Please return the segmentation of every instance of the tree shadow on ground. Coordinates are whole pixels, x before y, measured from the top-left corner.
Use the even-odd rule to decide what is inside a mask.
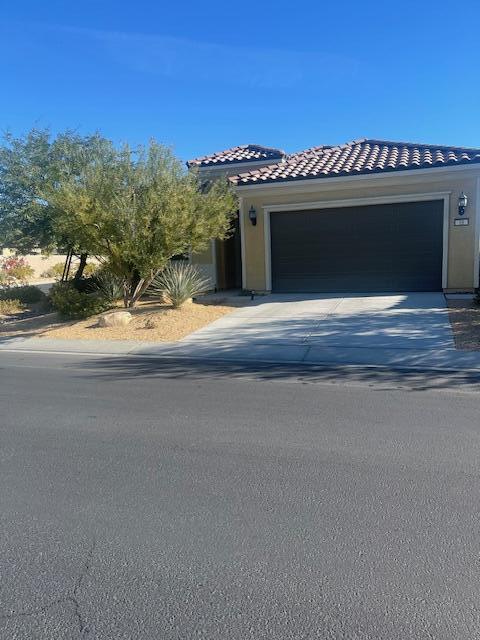
[[[91,378],[115,381],[143,378],[200,380],[204,379],[224,381],[230,380],[253,380],[265,382],[290,382],[308,384],[340,384],[370,386],[380,390],[403,389],[414,391],[437,390],[448,390],[464,392],[480,392],[480,373],[472,372],[395,369],[363,366],[340,366],[293,364],[280,364],[187,359],[188,358],[151,358],[134,356],[102,357],[95,357],[73,365],[75,369],[82,369]]]

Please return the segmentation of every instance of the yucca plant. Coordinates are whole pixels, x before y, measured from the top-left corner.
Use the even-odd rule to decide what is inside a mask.
[[[188,300],[195,296],[208,291],[211,287],[211,283],[210,279],[204,276],[196,266],[183,262],[172,262],[155,278],[149,288],[149,292],[162,295],[167,302],[171,303],[174,308],[178,308]]]

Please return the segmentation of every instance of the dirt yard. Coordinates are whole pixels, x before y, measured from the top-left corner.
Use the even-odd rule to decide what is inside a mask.
[[[165,342],[178,340],[210,323],[244,304],[245,298],[240,297],[226,300],[219,299],[210,301],[187,303],[180,309],[172,309],[168,304],[146,301],[139,304],[137,308],[130,310],[133,316],[131,323],[124,327],[102,328],[98,326],[98,316],[94,316],[86,320],[65,322],[54,313],[45,313],[37,316],[31,312],[16,315],[12,318],[0,317],[0,338],[13,337],[34,337],[78,339],[132,340],[146,342]]]
[[[464,350],[480,350],[480,305],[476,304],[472,301],[460,300],[448,300],[449,315],[450,321],[454,335],[455,345],[457,349]]]

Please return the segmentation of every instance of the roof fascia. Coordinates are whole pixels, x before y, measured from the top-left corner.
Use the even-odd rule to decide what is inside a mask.
[[[278,164],[284,161],[282,157],[277,160],[273,158],[268,158],[263,160],[247,161],[232,163],[228,163],[228,162],[205,165],[192,165],[187,168],[191,169],[195,169],[199,170],[203,172],[209,172],[224,169],[247,168],[251,166],[266,166]]]

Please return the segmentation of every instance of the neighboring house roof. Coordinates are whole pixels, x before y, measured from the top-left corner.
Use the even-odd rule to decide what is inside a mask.
[[[400,142],[371,139],[353,140],[343,145],[314,147],[288,156],[285,161],[237,175],[229,178],[237,186],[300,180],[339,177],[435,167],[480,163],[480,149]]]
[[[280,160],[286,156],[285,152],[279,149],[266,147],[252,144],[246,144],[187,161],[187,167],[208,167],[221,165],[252,162],[265,160],[270,161]]]

